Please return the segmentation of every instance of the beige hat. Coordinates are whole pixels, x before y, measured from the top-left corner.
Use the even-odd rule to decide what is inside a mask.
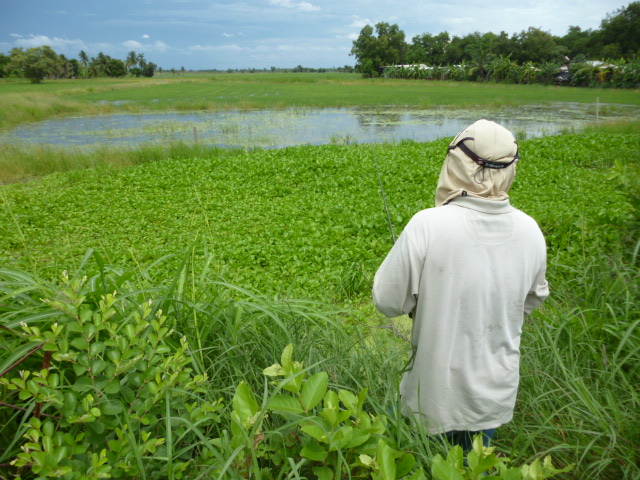
[[[478,197],[493,200],[504,200],[508,198],[507,193],[513,182],[516,171],[515,165],[519,158],[518,151],[518,145],[513,135],[509,130],[494,122],[483,119],[474,123],[458,134],[450,145],[441,173],[436,192],[436,206],[444,205],[454,198],[463,195]]]

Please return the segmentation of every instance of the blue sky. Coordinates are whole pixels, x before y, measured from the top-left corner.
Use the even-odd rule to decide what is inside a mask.
[[[290,67],[335,67],[355,64],[354,57],[348,56],[353,42],[364,25],[380,22],[396,23],[405,32],[407,43],[417,34],[448,32],[452,35],[465,35],[476,31],[517,33],[531,26],[562,36],[570,25],[596,29],[607,14],[627,5],[629,1],[619,3],[615,0],[449,0],[445,2],[389,0],[29,0],[0,0],[0,52],[7,53],[13,48],[49,45],[59,53],[75,59],[82,49],[91,57],[101,52],[124,60],[128,52],[134,50],[163,68],[208,69]]]

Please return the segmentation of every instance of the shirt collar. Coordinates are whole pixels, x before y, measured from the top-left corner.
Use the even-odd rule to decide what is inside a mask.
[[[470,209],[489,214],[504,214],[513,212],[515,209],[510,203],[508,199],[499,201],[491,200],[468,196],[460,196],[451,200],[448,204]]]

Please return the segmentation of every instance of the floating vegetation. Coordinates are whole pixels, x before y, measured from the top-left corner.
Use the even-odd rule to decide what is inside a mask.
[[[198,140],[205,145],[252,148],[257,147],[275,148],[304,144],[316,145],[342,143],[339,138],[348,139],[347,143],[391,142],[404,140],[429,141],[453,135],[478,118],[488,118],[498,122],[528,138],[581,130],[597,121],[638,118],[640,107],[627,105],[568,103],[570,102],[512,107],[464,109],[439,107],[427,109],[387,106],[328,109],[296,108],[280,110],[237,110],[218,112],[203,111],[183,113],[174,112],[166,113],[120,114],[88,117],[57,119],[18,127],[0,136],[0,141],[7,143],[21,142],[38,145],[79,145],[89,147],[107,144],[111,146],[135,146],[147,143],[189,142],[194,140],[194,127],[198,133]]]

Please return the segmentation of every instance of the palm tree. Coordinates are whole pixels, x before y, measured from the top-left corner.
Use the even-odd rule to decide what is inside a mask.
[[[71,70],[71,64],[64,54],[60,54],[57,59],[56,78],[69,78],[69,74]]]
[[[146,65],[146,61],[143,53],[139,53],[136,58],[137,60],[138,66],[142,69],[144,69]]]
[[[80,50],[79,57],[82,64],[84,68],[83,72],[83,76],[86,78],[88,71],[89,62],[89,58],[87,54],[84,50]]]
[[[138,59],[137,55],[135,51],[130,51],[126,59],[125,64],[127,71],[129,71],[133,66],[137,65],[138,61]]]

